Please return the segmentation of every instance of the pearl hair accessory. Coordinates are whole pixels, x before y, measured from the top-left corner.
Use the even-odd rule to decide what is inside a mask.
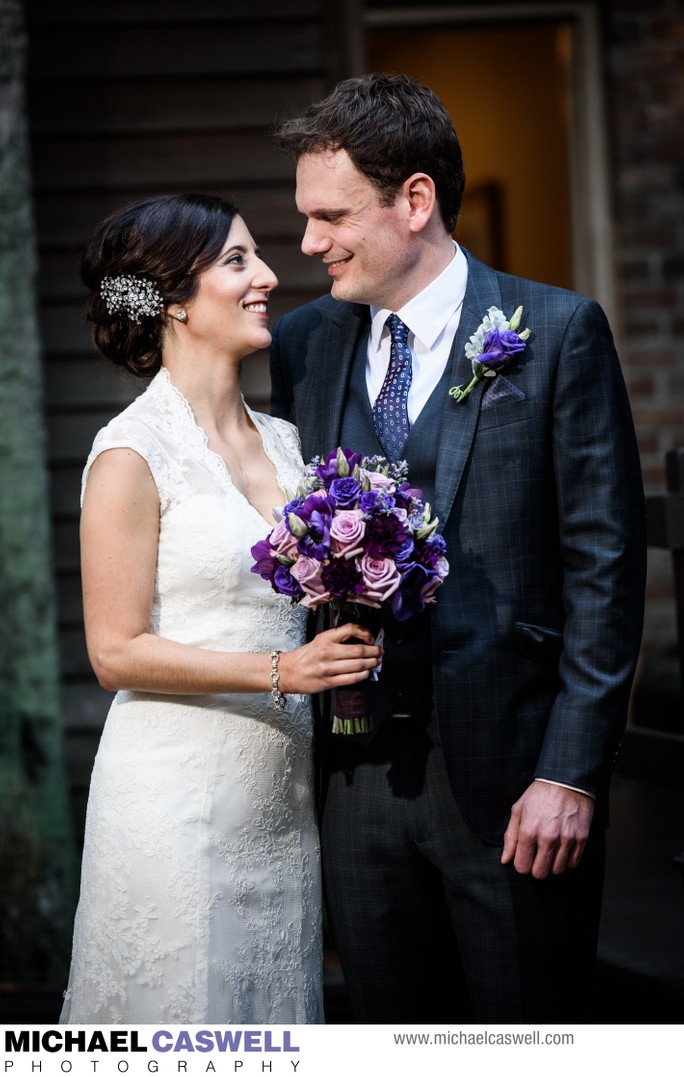
[[[100,293],[109,314],[124,313],[136,324],[141,324],[141,317],[154,317],[162,312],[164,306],[161,294],[153,283],[145,279],[129,275],[119,275],[115,277],[104,277],[100,287]]]

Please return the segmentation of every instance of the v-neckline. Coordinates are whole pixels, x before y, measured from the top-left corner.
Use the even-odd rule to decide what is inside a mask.
[[[173,382],[167,369],[164,366],[160,372],[164,374],[166,383],[177,397],[203,448],[227,480],[231,488],[259,519],[271,527],[275,526],[275,518],[267,519],[234,482],[228,465],[220,453],[210,447],[207,433],[197,420],[191,405],[183,393]],[[264,454],[273,468],[277,487],[280,493],[281,503],[284,506],[286,499],[285,492],[281,483],[277,462],[267,445],[266,429],[259,420],[259,416],[246,403],[242,395],[241,400],[244,411],[253,424],[259,437]]]

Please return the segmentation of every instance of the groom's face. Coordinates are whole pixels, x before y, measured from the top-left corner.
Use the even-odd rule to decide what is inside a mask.
[[[400,193],[390,207],[383,205],[378,191],[354,165],[344,150],[304,154],[298,161],[296,200],[298,209],[308,220],[301,248],[306,255],[321,257],[332,283],[331,293],[335,299],[374,305],[396,311],[412,297],[411,272],[415,256],[411,230],[408,225],[408,205]]]

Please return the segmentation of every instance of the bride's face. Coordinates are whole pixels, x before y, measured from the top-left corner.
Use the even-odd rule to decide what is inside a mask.
[[[198,341],[240,358],[269,345],[271,338],[268,328],[268,303],[270,294],[278,283],[277,278],[260,257],[259,251],[242,218],[235,216],[222,251],[215,263],[200,274],[198,291],[192,301],[186,305],[188,316],[187,329]]]

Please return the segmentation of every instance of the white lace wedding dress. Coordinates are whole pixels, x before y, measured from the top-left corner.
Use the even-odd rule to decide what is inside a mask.
[[[267,691],[257,694],[210,695],[195,697],[118,692],[111,706],[92,774],[70,978],[61,1023],[314,1023],[322,1021],[322,959],[319,848],[312,796],[311,711],[308,696],[288,696],[285,711],[277,712]],[[158,489],[161,507],[158,563],[150,631],[174,640],[212,650],[251,651],[289,650],[303,643],[305,612],[274,593],[263,579],[251,572],[250,546],[267,535],[270,526],[233,485],[223,460],[211,450],[186,401],[163,369],[139,398],[97,435],[84,475],[99,452],[115,447],[131,447],[147,461]],[[282,421],[251,412],[283,489],[293,490],[301,461],[295,429]]]

